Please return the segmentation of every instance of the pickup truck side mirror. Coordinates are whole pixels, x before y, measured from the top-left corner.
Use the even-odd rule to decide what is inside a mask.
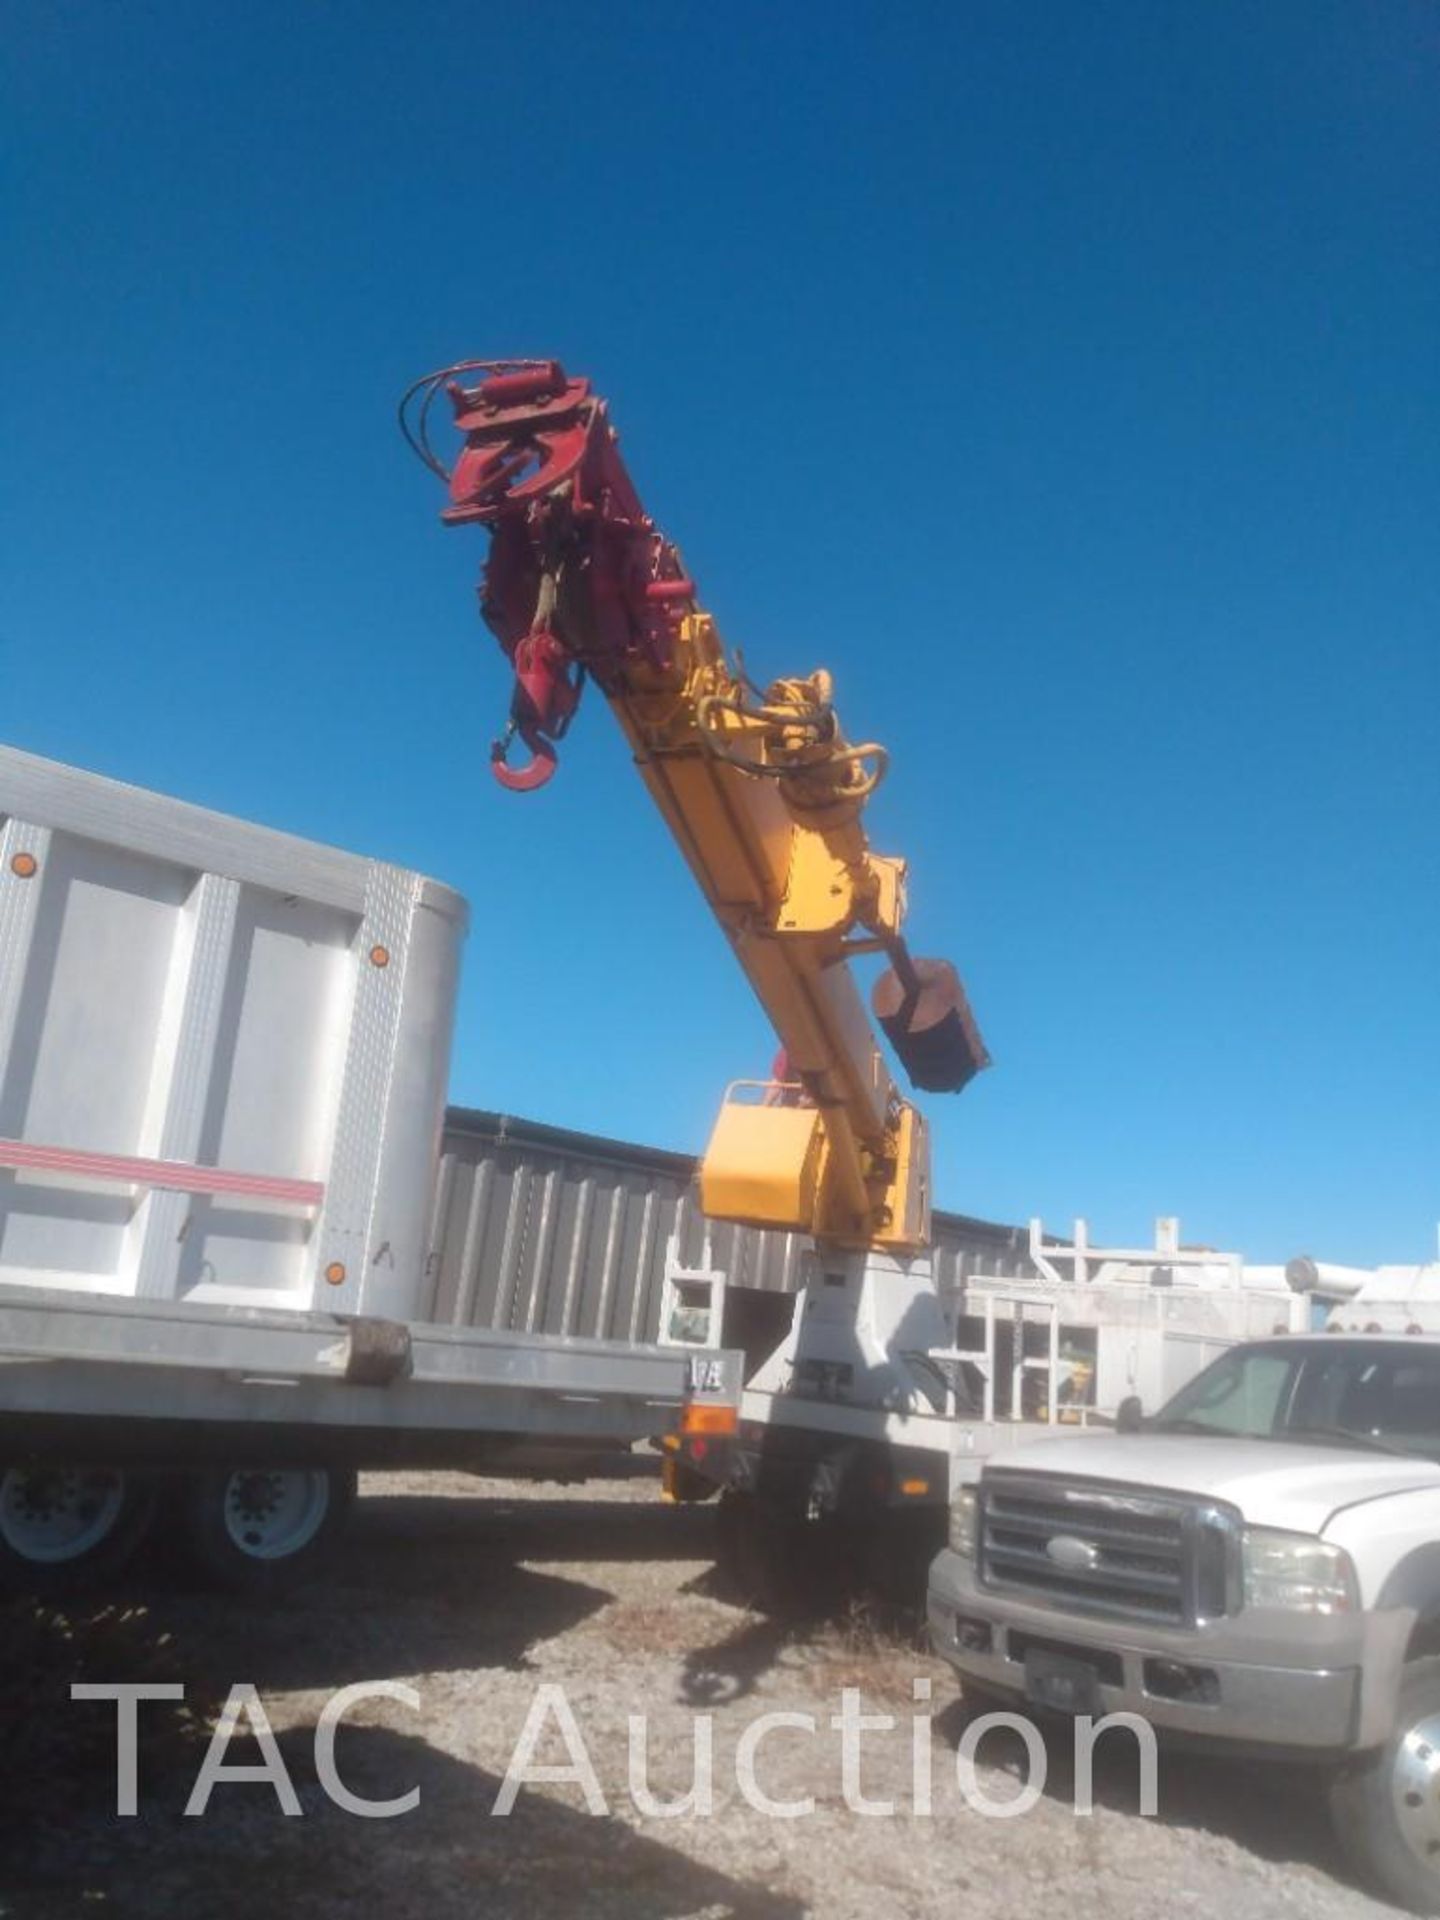
[[[1132,1394],[1122,1399],[1118,1405],[1115,1418],[1115,1428],[1118,1433],[1135,1433],[1141,1430],[1143,1423],[1143,1410],[1140,1396]]]

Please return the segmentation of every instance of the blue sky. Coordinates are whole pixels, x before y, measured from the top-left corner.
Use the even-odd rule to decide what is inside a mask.
[[[768,1064],[770,1035],[627,765],[608,714],[590,702],[544,795],[504,796],[485,766],[508,678],[472,607],[480,540],[438,528],[434,487],[392,430],[393,401],[412,376],[460,355],[557,354],[607,391],[646,502],[680,544],[727,636],[762,676],[831,666],[849,730],[888,742],[894,771],[871,811],[876,845],[910,857],[912,944],[958,961],[997,1064],[959,1099],[931,1101],[941,1202],[998,1218],[1087,1216],[1113,1240],[1178,1211],[1188,1235],[1264,1257],[1423,1258],[1440,1219],[1440,905],[1436,888],[1440,587],[1440,15],[1428,0],[955,0],[949,5],[309,5],[20,0],[7,13],[4,376],[3,736],[14,744],[436,872],[475,907],[454,1076],[456,1099],[684,1149],[702,1145],[724,1082]]]

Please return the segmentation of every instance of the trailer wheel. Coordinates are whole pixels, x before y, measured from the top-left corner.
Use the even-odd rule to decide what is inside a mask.
[[[0,1469],[0,1589],[45,1598],[100,1584],[120,1571],[147,1532],[156,1509],[156,1487],[152,1478],[119,1468],[57,1462]]]
[[[189,1559],[206,1584],[239,1594],[261,1597],[277,1594],[312,1574],[341,1532],[356,1494],[354,1470],[321,1466],[293,1467],[257,1465],[189,1475],[179,1492],[179,1529]]]
[[[1416,1913],[1440,1915],[1440,1657],[1415,1660],[1406,1668],[1399,1695],[1394,1733],[1386,1744],[1340,1773],[1330,1788],[1331,1811],[1337,1833],[1351,1860],[1392,1900]]]

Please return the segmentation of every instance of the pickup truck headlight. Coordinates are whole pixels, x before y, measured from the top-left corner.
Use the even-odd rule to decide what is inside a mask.
[[[1315,1536],[1265,1528],[1245,1528],[1242,1551],[1244,1603],[1247,1607],[1269,1607],[1324,1614],[1350,1611],[1359,1603],[1355,1570],[1346,1551]]]
[[[974,1487],[965,1487],[958,1492],[951,1503],[949,1526],[949,1544],[952,1550],[968,1559],[975,1558],[978,1521],[978,1496]]]

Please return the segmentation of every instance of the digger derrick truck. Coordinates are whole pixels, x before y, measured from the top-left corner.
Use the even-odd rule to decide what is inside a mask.
[[[958,1092],[989,1060],[953,966],[911,955],[903,936],[906,863],[870,849],[864,811],[888,764],[882,746],[846,737],[825,670],[757,686],[724,643],[675,547],[641,505],[603,399],[554,361],[463,361],[417,380],[401,402],[400,423],[412,448],[449,489],[443,523],[489,531],[479,608],[515,672],[508,724],[490,752],[493,775],[510,792],[532,792],[549,781],[588,680],[613,710],[644,782],[774,1027],[780,1046],[771,1078],[729,1088],[700,1167],[700,1207],[709,1218],[791,1231],[814,1242],[814,1264],[788,1332],[751,1377],[753,1417],[734,1443],[689,1436],[666,1467],[671,1488],[683,1497],[724,1485],[728,1535],[743,1558],[772,1572],[796,1560],[796,1529],[830,1519],[829,1537],[889,1544],[882,1515],[918,1513],[923,1550],[941,1543],[950,1488],[944,1382],[929,1355],[949,1340],[929,1268],[931,1186],[926,1122],[892,1080],[850,962],[877,953],[888,962],[870,997],[875,1018],[916,1089]],[[437,402],[447,402],[460,448],[448,463],[436,451],[431,427]]]

